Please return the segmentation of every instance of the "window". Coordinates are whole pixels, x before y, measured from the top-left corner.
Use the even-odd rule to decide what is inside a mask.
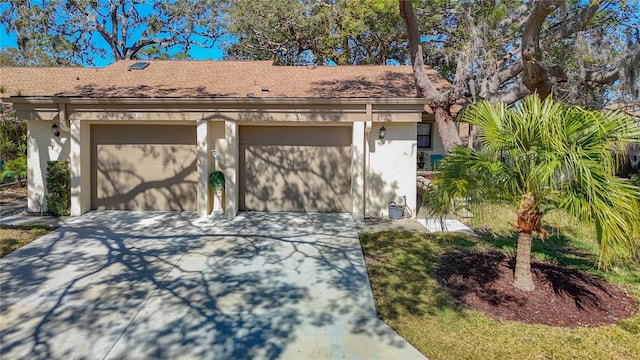
[[[431,138],[432,130],[432,123],[418,123],[417,126],[417,148],[432,148],[432,136]]]

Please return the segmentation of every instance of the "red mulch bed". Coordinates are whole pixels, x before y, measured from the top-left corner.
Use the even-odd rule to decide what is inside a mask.
[[[616,323],[623,319],[633,316],[638,310],[638,300],[621,289],[600,278],[577,270],[538,260],[532,261],[532,272],[536,290],[530,293],[516,289],[512,284],[515,259],[498,252],[462,252],[444,255],[436,273],[439,282],[459,303],[483,312],[497,319],[513,320],[527,323],[566,327],[597,326]]]

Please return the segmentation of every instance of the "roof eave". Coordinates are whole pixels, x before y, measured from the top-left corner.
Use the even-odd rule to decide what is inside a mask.
[[[373,97],[359,98],[315,98],[293,97],[289,98],[277,97],[179,97],[172,98],[166,97],[120,97],[98,98],[54,96],[23,96],[21,97],[3,97],[1,101],[17,104],[51,104],[55,103],[76,104],[155,104],[184,104],[182,105],[195,104],[201,105],[204,103],[212,105],[247,104],[266,105],[309,104],[313,105],[322,104],[347,105],[367,104],[380,105],[426,105],[426,98],[377,98]]]

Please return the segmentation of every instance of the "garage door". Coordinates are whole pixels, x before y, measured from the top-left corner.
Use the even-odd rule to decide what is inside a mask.
[[[268,127],[244,126],[240,129],[240,210],[312,212],[351,212],[351,127],[300,127],[278,126]]]
[[[92,209],[151,210],[177,210],[192,211],[196,209],[197,178],[196,167],[196,126],[159,125],[91,125]]]

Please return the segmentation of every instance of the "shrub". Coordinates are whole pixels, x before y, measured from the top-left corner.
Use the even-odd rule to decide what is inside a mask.
[[[18,121],[13,114],[10,118],[5,112],[0,115],[0,158],[6,161],[18,158],[18,157],[26,155],[26,136],[27,130],[25,121]]]
[[[46,200],[48,211],[51,215],[60,216],[69,215],[70,211],[70,176],[69,161],[47,161],[47,191]]]
[[[213,189],[217,191],[217,190],[221,190],[225,188],[225,181],[224,174],[223,172],[218,170],[211,173],[209,177],[209,186]]]
[[[0,181],[7,177],[12,178],[17,181],[22,188],[23,184],[23,179],[25,179],[27,175],[27,163],[26,156],[22,155],[22,156],[7,161],[4,165],[4,170],[0,172]]]

